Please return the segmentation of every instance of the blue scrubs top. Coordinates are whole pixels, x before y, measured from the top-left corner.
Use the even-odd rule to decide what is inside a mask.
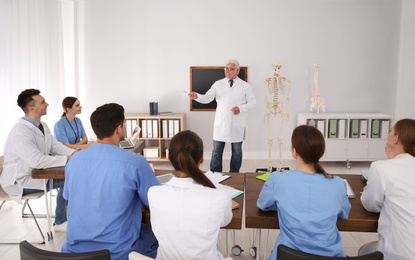
[[[342,242],[341,237],[336,225],[337,219],[347,219],[351,208],[348,198],[346,184],[344,180],[336,176],[332,179],[327,178],[321,174],[312,174],[297,170],[293,171],[281,172],[273,172],[269,177],[260,193],[257,203],[258,208],[265,211],[278,210],[280,233],[277,239],[274,247],[269,259],[276,259],[278,245],[283,244],[291,248],[305,252],[319,255],[328,256],[345,257],[345,254],[342,249]]]
[[[68,200],[68,208],[67,215],[68,223],[66,240],[62,248],[62,252],[85,252],[105,249],[109,249],[111,253],[111,259],[128,259],[128,254],[132,251],[137,251],[138,246],[136,242],[139,238],[142,219],[142,204],[148,205],[147,193],[150,187],[160,184],[149,164],[143,156],[110,144],[96,143],[87,149],[81,150],[70,159],[65,169],[65,184],[63,194],[64,198]]]
[[[75,144],[79,142],[82,138],[86,137],[86,134],[84,128],[80,119],[76,117],[75,118],[75,122],[73,123],[69,122],[65,117],[61,117],[55,124],[54,129],[54,134],[56,139],[60,142],[64,144],[69,142],[71,144]]]

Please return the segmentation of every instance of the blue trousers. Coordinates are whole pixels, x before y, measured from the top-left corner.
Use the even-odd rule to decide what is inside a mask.
[[[213,140],[213,148],[211,161],[210,166],[210,170],[213,172],[222,172],[223,170],[222,163],[223,151],[225,146],[225,142],[224,142]],[[231,143],[232,153],[230,164],[230,172],[239,172],[242,162],[242,142],[238,142],[234,143]]]
[[[67,202],[63,197],[64,179],[53,179],[53,189],[55,189],[59,188],[59,191],[56,200],[55,218],[55,222],[56,224],[60,224],[64,223],[67,219],[66,214],[66,208]],[[23,189],[23,195],[29,194],[42,191],[44,190],[32,189]],[[47,189],[49,192],[49,180],[47,183]]]
[[[151,224],[141,224],[140,234],[138,238],[133,246],[133,251],[135,251],[148,257],[154,258],[155,259],[157,255],[157,250],[159,245],[157,240],[151,228]]]

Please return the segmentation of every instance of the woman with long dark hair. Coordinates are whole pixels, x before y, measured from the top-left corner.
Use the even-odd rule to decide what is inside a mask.
[[[83,125],[80,119],[75,115],[81,114],[82,110],[82,106],[80,105],[80,101],[75,97],[65,97],[62,103],[62,107],[64,111],[60,119],[55,123],[54,130],[54,134],[56,139],[68,147],[74,149],[78,148],[83,149],[89,147],[92,143],[88,144],[88,139],[85,132]]]
[[[294,129],[291,140],[292,144],[291,151],[294,158],[297,162],[295,170],[283,172],[275,172],[270,175],[261,191],[257,203],[258,208],[265,211],[278,210],[280,232],[269,259],[275,260],[277,256],[277,248],[280,243],[294,249],[314,254],[326,256],[344,256],[341,237],[336,225],[337,219],[347,219],[351,206],[348,199],[346,184],[344,180],[338,177],[329,175],[320,164],[319,160],[325,152],[325,141],[323,136],[317,128],[311,126],[303,125]]]
[[[218,190],[199,168],[199,164],[203,162],[203,142],[196,133],[188,130],[177,133],[171,140],[169,147],[169,158],[175,170],[173,178],[162,186],[154,186],[149,189],[148,196],[151,218],[152,229],[159,243],[157,254],[157,259],[222,259],[223,255],[217,247],[218,236],[220,227],[226,226],[232,219],[231,199],[226,191]]]

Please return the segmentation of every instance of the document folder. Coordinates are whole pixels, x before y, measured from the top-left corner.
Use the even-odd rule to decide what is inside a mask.
[[[352,119],[350,125],[350,136],[348,137],[353,138],[359,138],[359,120],[357,119]]]
[[[367,138],[367,132],[368,124],[367,120],[360,120],[360,138],[364,139]]]
[[[309,119],[307,123],[310,127],[311,126],[316,127],[316,120],[312,119]]]
[[[387,120],[383,120],[381,124],[381,138],[386,139],[388,135],[390,130],[389,127],[389,121]]]
[[[329,121],[328,138],[338,138],[338,120],[336,119],[330,119]]]
[[[371,138],[380,138],[380,121],[376,119],[372,121],[372,125]]]

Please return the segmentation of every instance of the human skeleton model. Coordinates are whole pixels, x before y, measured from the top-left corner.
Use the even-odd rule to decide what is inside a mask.
[[[270,124],[270,115],[281,114],[281,120],[280,133],[278,138],[279,146],[279,160],[277,166],[277,171],[280,171],[282,168],[282,157],[283,135],[282,137],[284,122],[285,121],[289,122],[290,119],[289,110],[290,95],[291,81],[284,76],[280,76],[280,71],[282,68],[282,63],[275,61],[272,65],[274,72],[273,76],[266,78],[265,83],[265,96],[266,112],[264,120],[266,120],[268,127],[268,151],[269,155],[268,164],[268,171],[271,172],[272,170],[272,164],[271,153],[273,141]],[[286,103],[285,105],[280,96],[285,94],[287,85],[288,81],[288,88],[286,98]],[[270,96],[271,101],[267,100]]]
[[[310,111],[312,111],[314,108],[318,110],[316,111],[319,112],[320,107],[324,113],[325,111],[325,100],[322,98],[320,98],[318,82],[318,74],[319,66],[316,64],[314,64],[315,69],[314,70],[314,79],[315,93],[315,97],[311,98],[312,103],[311,103],[310,107]]]

